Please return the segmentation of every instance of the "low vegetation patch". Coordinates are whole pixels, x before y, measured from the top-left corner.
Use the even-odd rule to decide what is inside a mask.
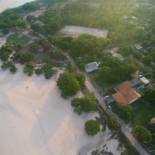
[[[94,95],[90,93],[86,93],[86,94],[83,95],[85,96],[78,98],[74,98],[71,103],[74,109],[74,111],[78,113],[79,114],[81,114],[83,112],[87,112],[96,111],[97,101],[97,100]]]
[[[81,82],[80,83],[79,78],[77,78],[76,74],[72,73],[68,71],[65,71],[64,73],[60,75],[58,80],[57,83],[58,86],[61,91],[62,96],[67,97],[74,95],[79,91],[83,84],[83,82]]]
[[[140,142],[145,143],[150,143],[152,140],[152,135],[150,131],[142,126],[136,126],[133,130],[134,135],[137,137]]]
[[[120,129],[121,126],[120,125],[117,121],[115,117],[111,116],[108,116],[107,119],[107,123],[109,128],[113,130],[117,130]]]
[[[31,63],[27,63],[27,65],[26,63],[23,69],[23,72],[29,76],[31,76],[33,74],[34,68],[32,64]]]
[[[95,120],[88,120],[85,124],[85,130],[87,134],[93,136],[97,134],[100,130],[100,126],[98,122]]]

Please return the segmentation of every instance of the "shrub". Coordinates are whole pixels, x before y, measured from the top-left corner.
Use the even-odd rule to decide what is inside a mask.
[[[80,86],[78,81],[75,76],[71,73],[67,72],[64,72],[64,73],[60,75],[58,80],[57,83],[58,86],[61,91],[62,95],[62,96],[66,97],[71,96],[76,94],[79,89],[80,91]]]
[[[37,75],[41,75],[43,72],[42,68],[39,68],[35,70],[35,72]]]
[[[47,79],[51,78],[54,72],[53,67],[50,63],[46,63],[43,67],[42,70],[46,79]]]
[[[28,74],[26,75],[31,76],[33,73],[33,65],[29,63],[24,66],[24,70],[23,70],[25,74]]]
[[[1,67],[3,70],[9,69],[11,73],[15,73],[17,70],[16,66],[11,62],[4,62]]]
[[[117,121],[115,117],[111,116],[108,116],[107,123],[108,123],[108,127],[111,129],[118,130],[116,129],[120,129],[121,126],[120,125]]]
[[[152,135],[150,131],[142,126],[136,126],[133,130],[133,132],[137,138],[137,139],[143,143],[148,143],[152,141]]]
[[[97,100],[96,99],[91,93],[86,93],[84,97],[76,98],[73,99],[71,105],[72,103],[72,107],[73,106],[75,111],[79,113],[79,114],[83,112],[88,112],[95,111],[96,109]]]
[[[27,63],[31,62],[34,58],[33,54],[28,52],[24,53],[21,53],[17,55],[17,59],[22,63]]]
[[[130,105],[126,106],[119,106],[118,104],[117,108],[117,112],[120,117],[126,122],[129,122],[131,120],[132,116],[132,112],[133,110],[131,106]],[[117,104],[117,103],[116,102],[116,104]]]
[[[100,130],[100,126],[98,122],[95,120],[88,120],[85,124],[85,130],[88,135],[92,135],[92,136],[97,134]]]
[[[85,83],[85,76],[83,74],[79,73],[80,74],[76,74],[76,77],[81,87],[83,87]]]
[[[9,67],[11,73],[16,73],[17,69],[15,65],[12,63],[11,63]]]
[[[4,62],[1,66],[1,67],[3,70],[7,70],[9,67],[9,63],[8,62]]]

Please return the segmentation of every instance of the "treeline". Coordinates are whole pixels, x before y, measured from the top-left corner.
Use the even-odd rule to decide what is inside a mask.
[[[53,39],[53,43],[62,49],[69,51],[70,54],[74,59],[77,65],[82,69],[83,69],[86,64],[90,62],[95,61],[99,62],[100,64],[99,70],[94,73],[93,76],[100,84],[101,86],[106,84],[109,85],[118,83],[125,80],[130,79],[132,74],[136,71],[136,67],[135,65],[131,63],[129,59],[125,59],[124,61],[119,60],[119,59],[112,56],[108,50],[109,46],[109,42],[106,40],[102,38],[98,38],[88,35],[82,35],[77,38],[71,39],[73,38],[57,38]]]
[[[23,17],[18,16],[16,12],[13,10],[8,10],[6,11],[1,14],[0,15],[0,29],[4,30],[2,31],[12,28],[18,28],[16,27],[24,28],[26,25],[22,18]]]

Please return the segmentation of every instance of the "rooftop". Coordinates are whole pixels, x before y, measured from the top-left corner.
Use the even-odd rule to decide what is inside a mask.
[[[151,124],[155,124],[155,117],[153,117],[150,122]]]
[[[88,73],[92,72],[98,69],[99,65],[100,64],[96,62],[92,62],[85,65],[85,71]]]
[[[113,97],[117,103],[118,103],[125,106],[126,105],[130,104],[134,102],[139,98],[142,96],[133,88],[132,87],[129,81],[126,81],[120,84],[116,87],[117,92],[114,94],[113,93]]]
[[[145,77],[141,77],[140,80],[143,84],[147,85],[151,82]]]

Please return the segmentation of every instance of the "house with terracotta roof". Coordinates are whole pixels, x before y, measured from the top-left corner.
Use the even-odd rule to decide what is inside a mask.
[[[125,106],[134,102],[138,100],[141,96],[132,86],[129,81],[126,81],[120,84],[116,87],[116,93],[115,93],[112,95],[115,101],[119,104]]]

